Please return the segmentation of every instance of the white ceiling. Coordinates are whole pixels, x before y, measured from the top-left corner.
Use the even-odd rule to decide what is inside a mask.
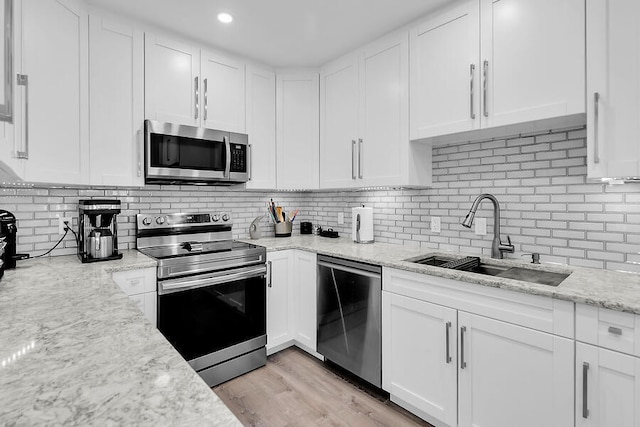
[[[188,37],[259,61],[274,67],[317,67],[370,41],[392,30],[402,26],[452,0],[89,0],[90,4],[125,15],[183,34]],[[233,23],[225,25],[217,21],[216,16],[221,11],[230,12],[234,17]]]

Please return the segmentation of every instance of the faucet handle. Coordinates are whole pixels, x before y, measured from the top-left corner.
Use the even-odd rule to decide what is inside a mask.
[[[502,252],[514,253],[515,252],[515,248],[511,241],[510,237],[511,236],[507,235],[507,243],[500,242],[499,249]]]

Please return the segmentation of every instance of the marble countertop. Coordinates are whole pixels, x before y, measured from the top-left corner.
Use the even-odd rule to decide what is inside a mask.
[[[293,235],[292,237],[280,238],[271,237],[244,241],[266,247],[268,251],[291,249],[300,249],[326,255],[333,256],[410,271],[493,287],[604,307],[614,310],[640,314],[640,275],[636,274],[549,264],[536,265],[517,259],[497,260],[481,256],[482,262],[495,265],[514,266],[525,266],[532,269],[571,274],[561,284],[556,287],[485,275],[418,264],[406,261],[408,259],[429,254],[447,255],[456,257],[477,255],[441,251],[425,248],[382,243],[356,244],[347,238],[327,238],[314,235]]]
[[[239,421],[152,324],[147,321],[139,310],[110,278],[112,272],[156,266],[156,262],[134,250],[125,252],[122,260],[83,264],[74,256],[66,256],[19,261],[16,269],[7,271],[0,282],[0,425],[158,425],[239,426]]]

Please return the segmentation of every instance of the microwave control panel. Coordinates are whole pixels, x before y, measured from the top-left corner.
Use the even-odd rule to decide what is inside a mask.
[[[241,144],[235,144],[231,143],[231,160],[230,171],[234,172],[247,173],[247,145]]]

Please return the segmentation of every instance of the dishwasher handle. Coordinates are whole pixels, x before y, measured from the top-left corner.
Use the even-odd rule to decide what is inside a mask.
[[[342,271],[358,275],[363,276],[369,277],[377,279],[381,279],[381,273],[378,273],[360,269],[356,267],[348,266],[322,261],[318,261],[318,266],[320,266]]]

